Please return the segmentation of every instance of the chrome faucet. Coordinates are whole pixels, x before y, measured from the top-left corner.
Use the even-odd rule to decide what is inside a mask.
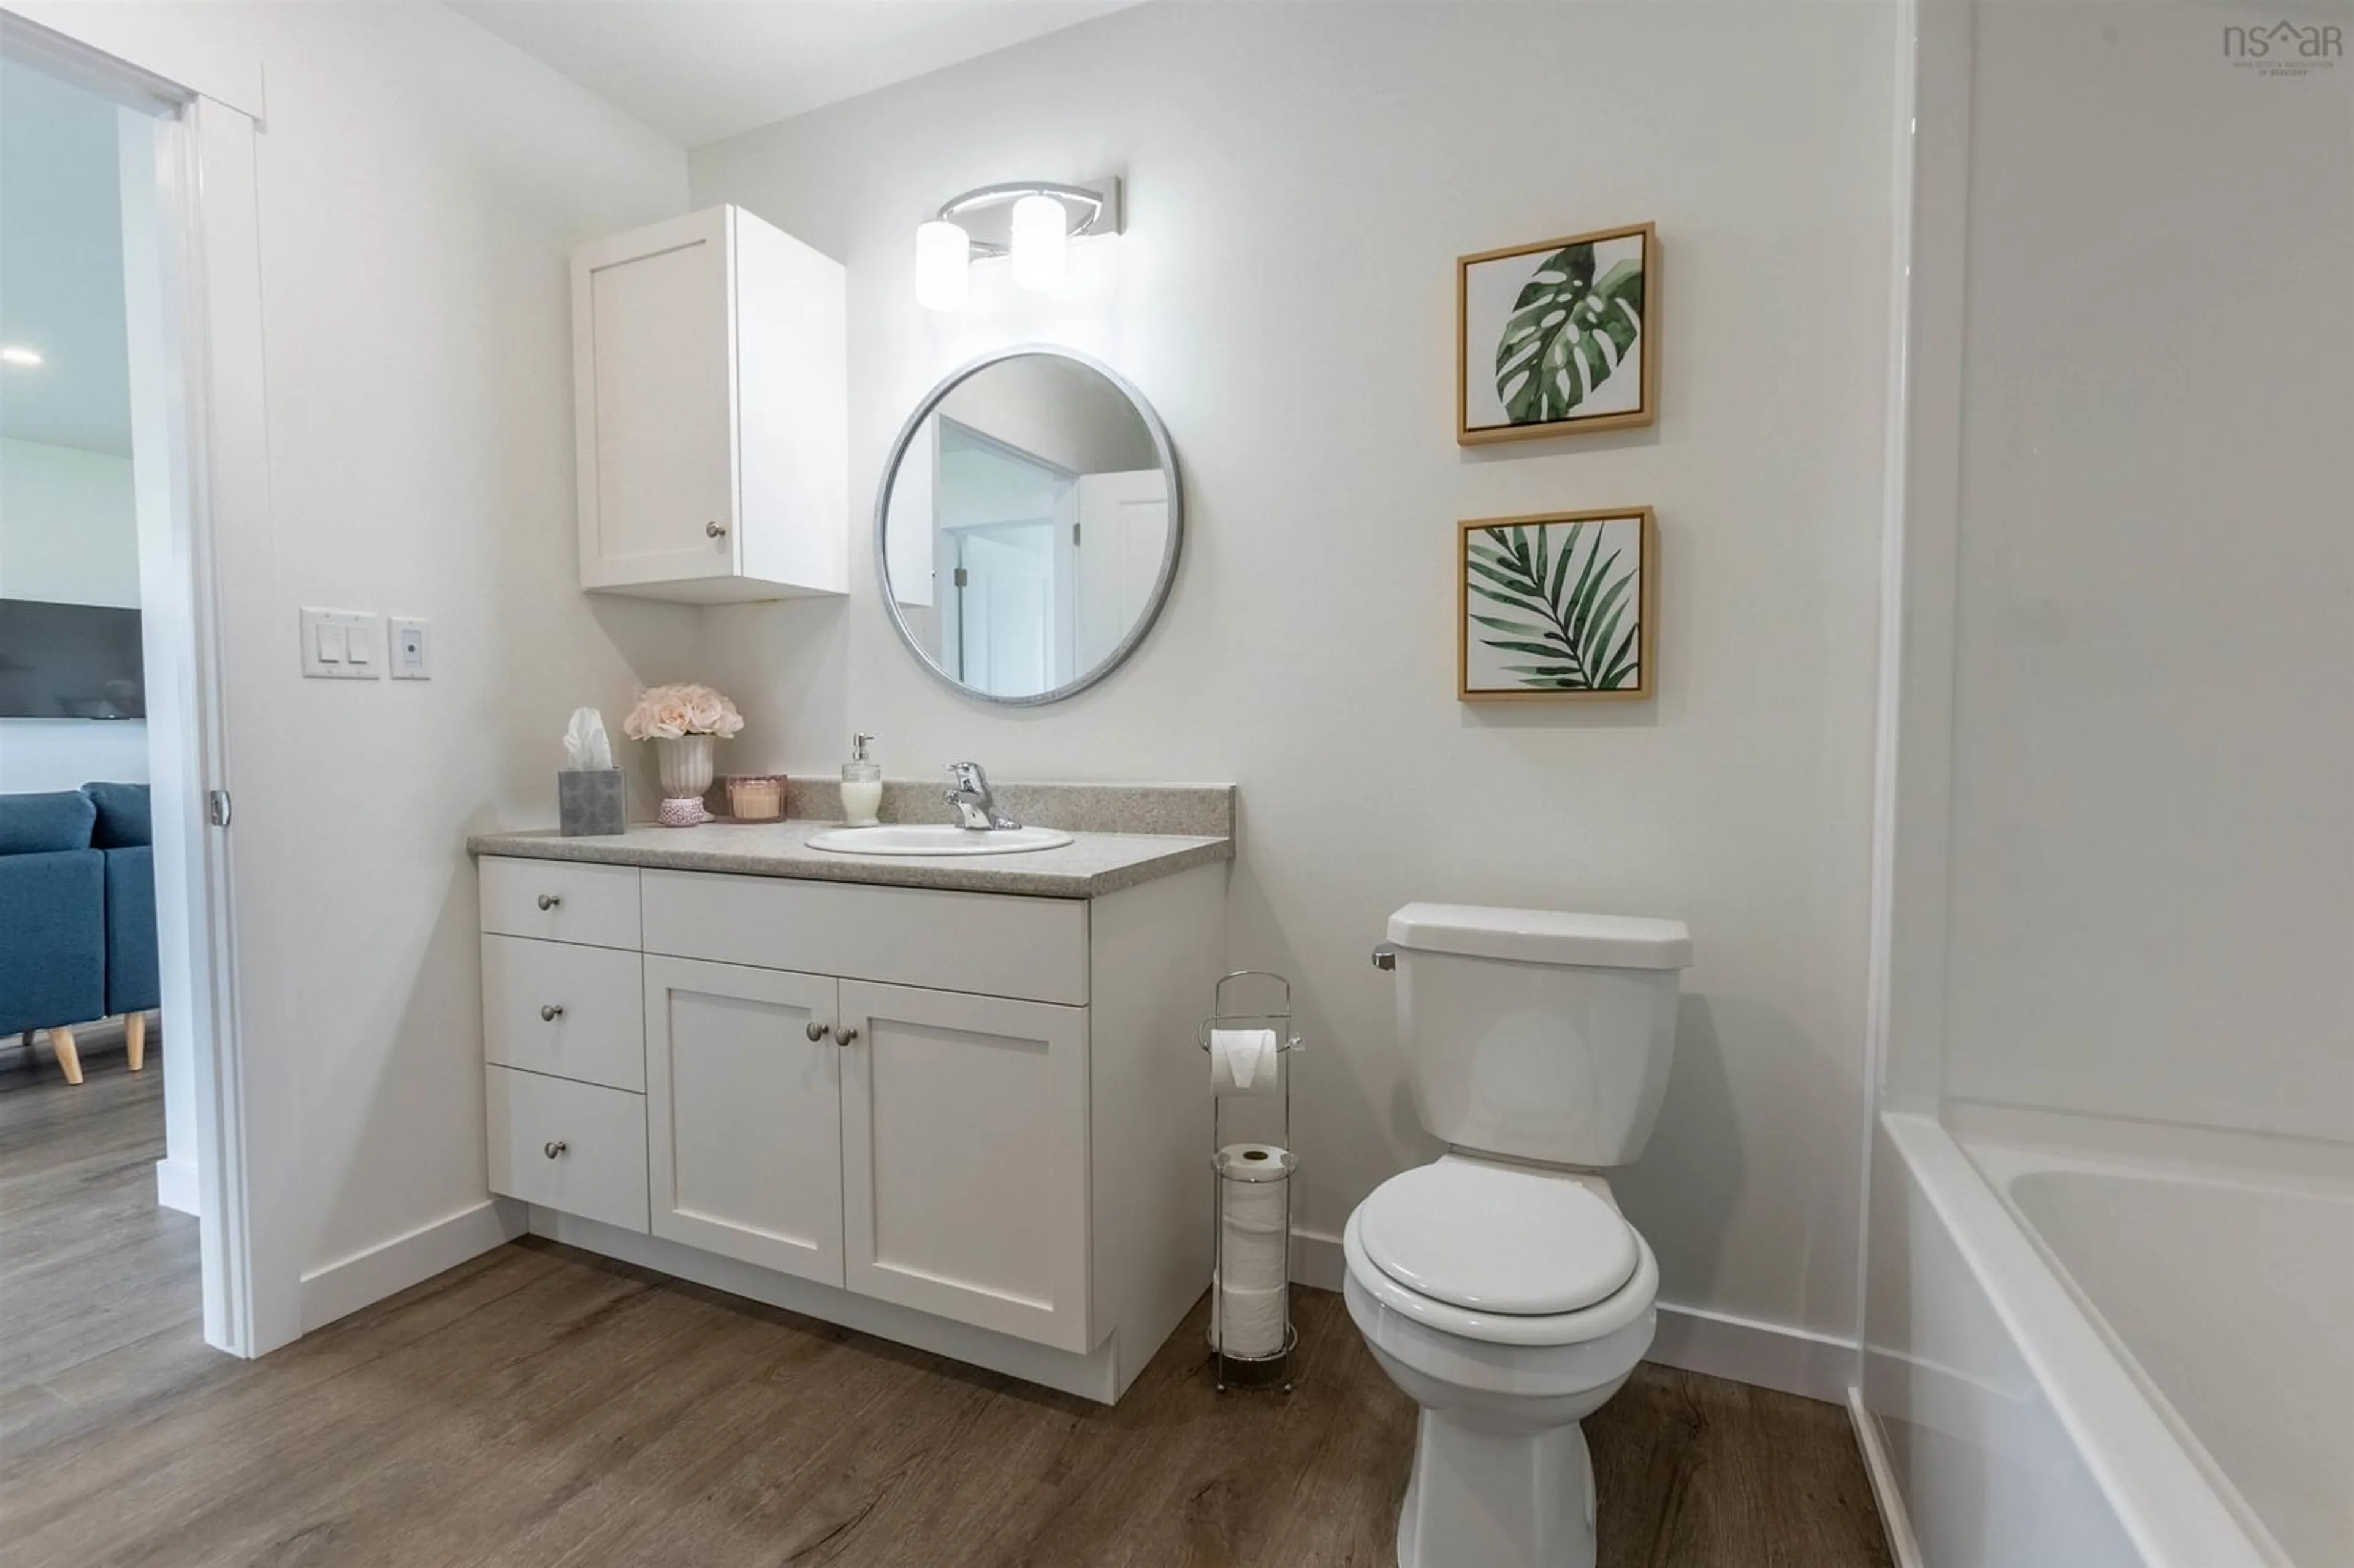
[[[960,826],[970,831],[1016,830],[1021,824],[997,812],[988,779],[981,765],[972,761],[959,761],[948,765],[956,786],[945,793],[948,800],[957,810]]]

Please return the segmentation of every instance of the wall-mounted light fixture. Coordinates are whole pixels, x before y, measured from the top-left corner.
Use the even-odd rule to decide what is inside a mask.
[[[916,290],[918,304],[934,311],[961,310],[968,299],[970,261],[1006,257],[1016,286],[1047,291],[1061,286],[1066,272],[1068,242],[1074,238],[1119,234],[1123,228],[1119,179],[1109,176],[1084,185],[1036,181],[1010,182],[980,187],[945,201],[933,219],[917,226]]]

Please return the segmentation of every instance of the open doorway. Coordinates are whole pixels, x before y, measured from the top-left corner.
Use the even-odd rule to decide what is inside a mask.
[[[0,1319],[7,1322],[0,1397],[65,1377],[90,1359],[137,1344],[196,1358],[219,1328],[217,1224],[207,1224],[199,1127],[212,1059],[191,954],[207,942],[197,847],[175,805],[201,788],[186,758],[200,685],[187,560],[192,510],[184,424],[188,403],[174,340],[173,105],[87,61],[0,33]]]

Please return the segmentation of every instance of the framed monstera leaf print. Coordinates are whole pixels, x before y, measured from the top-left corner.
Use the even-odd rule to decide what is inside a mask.
[[[1658,588],[1656,530],[1649,508],[1633,507],[1468,520],[1459,524],[1457,576],[1458,696],[1461,700],[1643,699],[1655,694]]]
[[[1458,440],[1466,445],[1649,425],[1656,418],[1659,254],[1654,227],[1649,223],[1464,256],[1458,262]]]

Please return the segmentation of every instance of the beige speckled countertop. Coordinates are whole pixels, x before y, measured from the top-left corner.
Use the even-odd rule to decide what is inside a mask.
[[[689,829],[635,824],[621,835],[564,838],[551,830],[472,834],[467,847],[473,854],[622,864],[652,868],[1069,898],[1091,898],[1235,854],[1231,837],[1081,832],[1064,848],[1007,854],[958,857],[880,857],[837,853],[807,847],[810,836],[842,824],[815,820],[762,823],[716,822]]]

